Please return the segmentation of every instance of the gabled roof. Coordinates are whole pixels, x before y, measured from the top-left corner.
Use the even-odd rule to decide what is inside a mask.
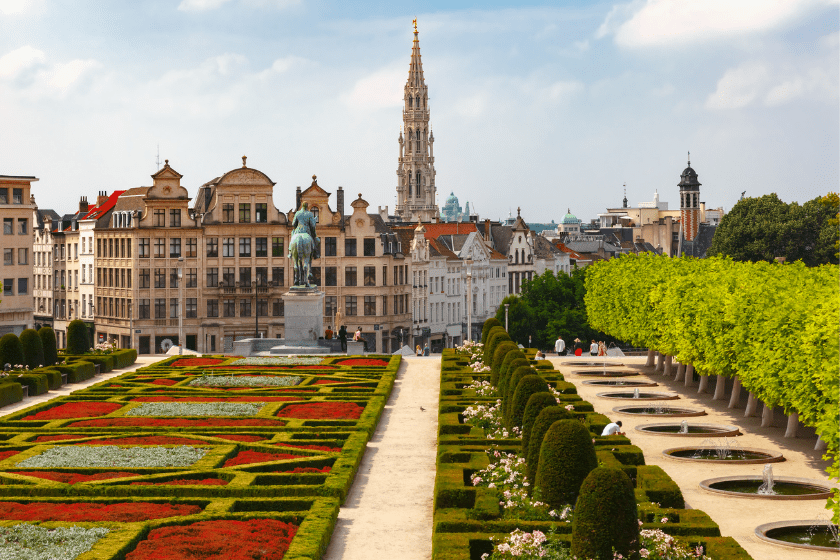
[[[441,256],[445,257],[449,260],[460,261],[459,257],[454,253],[447,247],[437,239],[429,239],[430,249],[430,253],[434,256]]]
[[[125,190],[121,190],[117,191],[114,191],[102,205],[94,207],[88,210],[87,214],[79,219],[90,219],[99,218],[114,207],[120,195],[126,192]]]
[[[537,235],[533,238],[535,239],[534,248],[534,253],[536,258],[547,259],[553,258],[559,255],[562,252],[544,237],[545,236]]]
[[[428,239],[436,239],[442,235],[465,234],[478,231],[476,224],[473,222],[446,222],[448,223],[441,222],[437,223],[427,223],[422,225],[426,228],[425,237]],[[416,225],[410,227],[414,228]]]
[[[570,255],[570,258],[577,260],[586,260],[589,258],[569,248],[564,244],[562,242],[558,242],[555,246],[561,251]]]

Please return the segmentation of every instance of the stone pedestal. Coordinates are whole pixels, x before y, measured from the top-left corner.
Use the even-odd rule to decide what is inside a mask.
[[[285,323],[284,338],[287,344],[294,344],[298,342],[308,342],[315,341],[324,334],[323,314],[324,310],[324,293],[316,289],[299,289],[293,288],[283,295]]]

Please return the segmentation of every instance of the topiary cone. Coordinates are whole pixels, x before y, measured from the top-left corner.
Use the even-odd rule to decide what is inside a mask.
[[[497,387],[499,395],[501,396],[503,389],[507,384],[510,377],[517,368],[523,366],[530,367],[530,361],[520,352],[511,352],[515,354],[522,354],[522,357],[516,357],[510,362],[506,370],[505,370],[500,374]]]
[[[78,354],[83,354],[89,351],[90,347],[88,340],[88,329],[86,324],[82,321],[78,319],[70,322],[67,331],[67,354],[73,355]]]
[[[555,405],[545,408],[538,414],[530,434],[526,457],[526,476],[531,485],[529,491],[533,490],[539,463],[540,450],[545,435],[553,423],[559,420],[570,419],[575,419],[574,414],[562,407]]]
[[[0,337],[0,370],[8,363],[13,367],[17,365],[22,365],[26,362],[22,346],[18,336],[12,333],[8,333]]]
[[[513,396],[513,394],[520,380],[527,375],[536,375],[536,370],[535,370],[529,366],[519,366],[514,370],[507,379],[505,384],[500,389],[500,395],[502,399],[502,416],[503,422],[507,417],[508,412]]]
[[[517,359],[527,360],[524,354],[517,347],[517,350],[506,353],[498,372],[491,372],[491,382],[494,387],[498,387],[499,381],[507,372],[511,362]]]
[[[630,559],[638,559],[639,531],[637,508],[633,485],[629,477],[620,469],[605,467],[598,467],[591,471],[581,485],[573,520],[571,553],[577,557],[598,560],[613,560],[613,550]]]
[[[513,396],[510,400],[510,404],[506,421],[506,425],[510,431],[515,427],[521,428],[525,409],[529,399],[533,394],[547,392],[548,386],[544,379],[538,375],[528,375],[521,378],[514,391],[512,392]]]
[[[45,326],[38,329],[38,334],[42,342],[42,346],[44,355],[44,365],[54,365],[58,360],[56,339],[54,330],[51,327]]]
[[[557,406],[557,401],[553,394],[547,392],[538,392],[531,395],[526,404],[523,415],[522,424],[522,442],[521,447],[522,453],[522,457],[527,457],[530,435],[535,421],[540,412],[544,409],[551,406]]]
[[[500,327],[493,327],[490,331],[488,335],[487,341],[484,347],[484,363],[488,365],[492,363],[492,359],[497,345],[504,341],[511,341],[510,337],[504,329]]]
[[[501,323],[494,317],[492,317],[486,320],[482,328],[482,336],[481,341],[484,345],[486,343],[490,330],[494,327],[502,327]]]
[[[511,341],[503,341],[497,345],[492,358],[489,364],[491,368],[491,372],[498,372],[507,353],[518,349],[515,343]]]
[[[21,334],[19,339],[22,346],[24,357],[24,364],[29,366],[30,370],[47,365],[45,361],[42,341],[36,330],[32,329],[25,329]]]
[[[550,508],[555,509],[576,503],[581,484],[586,477],[598,464],[590,432],[578,421],[566,419],[555,422],[546,433],[541,445],[539,455],[539,462],[535,479],[534,491],[538,499],[549,504]],[[603,517],[602,522],[606,521]]]

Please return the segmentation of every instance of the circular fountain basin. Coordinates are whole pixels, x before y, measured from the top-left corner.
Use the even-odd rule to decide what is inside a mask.
[[[609,378],[626,377],[639,376],[638,372],[628,370],[608,371],[578,370],[572,370],[572,374],[581,376],[594,377]]]
[[[761,476],[747,475],[745,476],[733,476],[708,479],[700,482],[700,487],[706,491],[738,497],[764,499],[785,500],[825,499],[831,496],[832,486],[816,480],[792,477],[774,477],[773,494],[759,494],[758,489],[763,483]]]
[[[570,361],[568,362],[563,362],[561,365],[571,367],[582,367],[587,368],[602,367],[622,367],[626,365],[620,362],[602,361]]]
[[[676,423],[656,423],[636,426],[635,430],[646,434],[672,436],[687,437],[731,437],[740,435],[739,427],[735,426],[708,424],[688,424],[688,433],[680,433],[681,425]]]
[[[770,523],[761,525],[755,529],[755,534],[760,539],[778,545],[817,551],[836,552],[840,549],[836,536],[838,527],[827,521],[821,520],[796,520]]]
[[[613,412],[632,415],[643,416],[670,417],[691,417],[702,416],[706,414],[704,410],[674,407],[653,407],[649,405],[631,406],[624,406],[613,408]]]
[[[699,447],[679,447],[662,450],[663,455],[676,460],[711,463],[734,464],[761,464],[785,461],[784,457],[779,452],[754,448],[735,448],[729,450],[730,456],[726,458],[719,458],[717,450],[710,446]]]
[[[597,393],[595,396],[608,399],[623,399],[639,401],[649,401],[672,400],[680,399],[679,395],[665,393],[647,392],[639,392],[638,397],[631,391],[623,391],[619,392]]]
[[[618,380],[588,380],[582,381],[582,385],[613,387],[628,387],[632,388],[639,387],[654,387],[659,385],[655,382],[649,381],[633,381],[617,379]]]

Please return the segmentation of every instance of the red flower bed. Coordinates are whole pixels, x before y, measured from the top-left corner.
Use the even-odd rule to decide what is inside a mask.
[[[256,435],[234,434],[214,434],[213,437],[215,437],[231,441],[246,442],[250,442],[261,441],[267,438]]]
[[[287,369],[320,370],[321,369],[332,370],[337,369],[336,366],[326,365],[294,365],[292,366],[286,366],[286,370]]]
[[[346,359],[336,362],[343,366],[386,366],[390,363],[388,361],[380,359],[362,358],[349,358],[351,359]]]
[[[1,461],[16,454],[20,452],[21,451],[15,450],[11,450],[7,451],[0,451],[0,461]]]
[[[346,402],[314,402],[310,403],[288,405],[279,411],[277,415],[283,417],[305,419],[358,419],[365,407],[358,406],[356,403]]]
[[[228,467],[244,464],[265,462],[298,458],[302,457],[298,455],[282,454],[268,453],[245,450],[247,451],[242,451],[235,456],[225,462],[223,466]]]
[[[313,385],[335,384],[336,383],[345,383],[349,381],[342,379],[338,380],[332,379],[321,379],[314,382]]]
[[[147,397],[140,397],[132,399],[133,402],[280,402],[301,400],[295,397],[273,396],[253,396],[231,397],[178,397],[156,396],[151,396]]]
[[[155,380],[150,382],[150,384],[169,386],[175,385],[178,381],[179,380],[167,379],[157,379]]]
[[[205,559],[250,560],[258,558],[262,560],[282,560],[297,530],[297,526],[281,521],[269,519],[254,519],[245,521],[231,520],[202,521],[188,525],[164,527],[152,530],[146,539],[140,542],[134,550],[126,556],[126,560],[194,560]]]
[[[169,367],[181,367],[204,366],[210,366],[223,363],[226,359],[202,358],[182,358],[172,363]]]
[[[194,479],[179,479],[162,482],[133,482],[129,485],[172,485],[176,486],[185,485],[200,485],[219,486],[228,485],[228,480],[209,478],[200,480]]]
[[[321,468],[311,467],[297,467],[291,470],[277,471],[275,472],[294,473],[326,473],[330,472],[331,468],[330,466],[325,466]]]
[[[219,370],[217,369],[232,370],[246,369],[257,370],[273,370],[288,369],[281,366],[270,366],[248,365],[232,365],[230,366],[215,366],[207,369]],[[188,373],[188,375],[201,375],[201,373]]]
[[[64,483],[72,485],[77,483],[100,480],[106,480],[140,475],[138,473],[128,472],[103,472],[92,474],[71,473],[44,471],[17,471],[15,474],[30,476]]]
[[[124,386],[120,385],[110,385],[107,387],[112,388],[124,388]]]
[[[191,515],[201,512],[202,508],[194,505],[174,505],[162,503],[145,503],[141,502],[109,504],[93,503],[62,503],[40,502],[24,504],[13,502],[0,502],[0,517],[9,520],[44,521],[106,521],[129,522],[140,521],[178,516]]]
[[[85,437],[89,437],[89,434],[56,434],[54,435],[42,435],[37,437],[34,441],[36,443],[48,442],[53,441],[58,441],[72,439],[77,439]]]
[[[63,419],[79,418],[103,416],[121,408],[124,405],[120,403],[104,402],[70,402],[27,416],[22,420],[40,420]]]
[[[342,447],[332,447],[316,445],[295,445],[284,443],[276,443],[275,445],[284,447],[293,448],[303,449],[324,451],[331,452],[340,452]]]
[[[186,426],[270,426],[274,427],[285,425],[282,421],[252,418],[246,419],[226,419],[218,418],[196,419],[166,418],[137,418],[120,417],[116,418],[110,418],[81,421],[72,423],[69,427],[118,427],[151,426],[179,427]]]
[[[204,440],[167,436],[139,436],[135,437],[113,438],[103,438],[76,443],[76,445],[171,445],[173,444],[178,445],[207,444],[208,442]]]

